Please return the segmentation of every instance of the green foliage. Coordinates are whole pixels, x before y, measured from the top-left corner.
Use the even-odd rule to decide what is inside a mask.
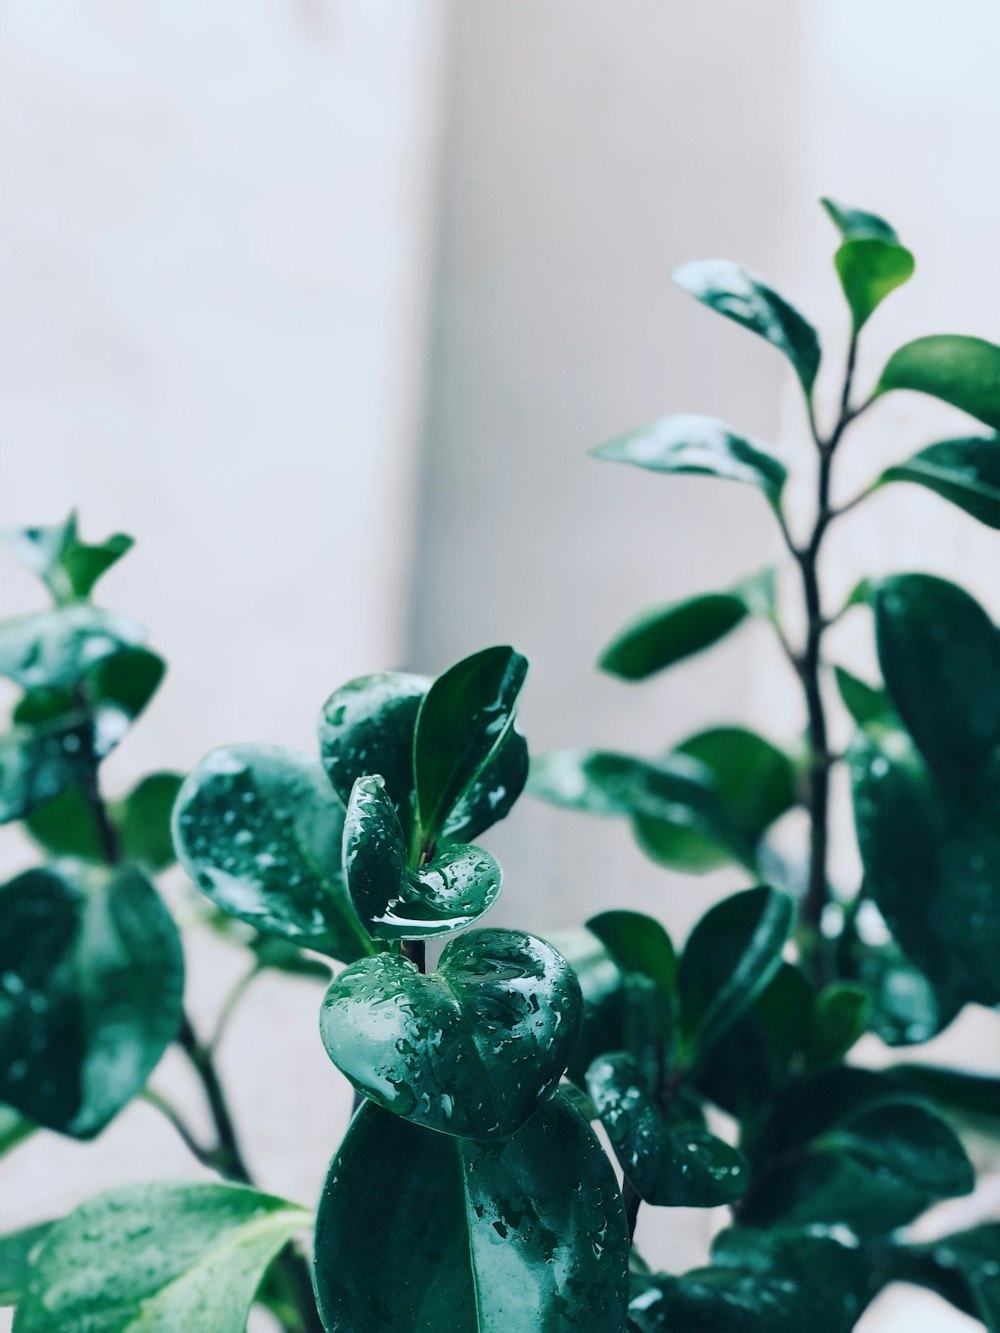
[[[607,645],[599,665],[615,678],[669,689],[670,671],[755,616],[774,632],[803,705],[805,735],[773,738],[729,720],[653,746],[651,756],[575,748],[534,759],[530,790],[560,808],[623,819],[656,865],[721,877],[682,946],[656,917],[629,909],[626,875],[608,883],[604,911],[544,938],[480,924],[500,895],[501,866],[478,839],[510,812],[529,778],[528,748],[515,717],[528,663],[509,646],[485,647],[432,678],[397,672],[360,676],[332,691],[319,718],[319,756],[250,743],[213,751],[185,778],[154,772],[120,796],[104,794],[102,764],[160,687],[165,667],[134,620],[93,606],[91,589],[131,542],[82,543],[75,521],[7,535],[55,604],[0,625],[0,672],[19,694],[0,744],[0,822],[22,819],[43,857],[0,888],[0,1156],[41,1130],[90,1139],[136,1096],[164,1114],[216,1183],[135,1185],[97,1197],[63,1218],[0,1237],[0,1300],[16,1305],[15,1333],[244,1328],[255,1301],[288,1333],[850,1333],[881,1288],[897,1280],[925,1285],[990,1330],[1000,1329],[996,1221],[923,1245],[901,1232],[931,1207],[975,1187],[965,1134],[1000,1135],[1000,1079],[897,1054],[880,1074],[858,1065],[855,1050],[911,1047],[940,1034],[968,1003],[1000,1007],[1000,632],[966,591],[928,573],[870,574],[837,609],[825,604],[826,532],[883,485],[904,480],[932,490],[990,528],[1000,527],[999,439],[989,435],[933,442],[877,476],[841,509],[831,502],[833,465],[854,421],[895,388],[931,394],[1000,431],[1000,346],[954,335],[916,338],[891,356],[870,399],[853,398],[860,334],[883,300],[914,273],[914,258],[880,216],[823,201],[841,239],[834,260],[846,305],[849,351],[829,430],[813,395],[822,353],[814,326],[768,283],[726,260],[682,266],[676,280],[704,304],[782,350],[802,387],[817,466],[812,525],[782,512],[792,464],[710,417],[674,414],[599,447],[596,456],[654,472],[739,480],[765,495],[799,581],[804,615],[786,615],[792,585],[779,568],[645,612]],[[323,1047],[356,1091],[357,1111],[333,1159],[317,1212],[311,1268],[298,1239],[311,1215],[254,1187],[213,1051],[243,991],[265,969],[327,986],[319,1011]],[[201,1039],[184,1009],[180,933],[150,877],[173,863],[174,850],[205,901],[200,920],[246,960],[210,1039]],[[731,1209],[704,1265],[684,1274],[652,1272],[630,1245],[641,1206]],[[149,1080],[171,1042],[205,1092],[212,1137],[192,1128]],[[880,675],[866,678],[828,660],[826,632],[847,611],[870,618]],[[847,833],[831,815],[831,786],[842,765],[851,785],[862,882],[834,882],[831,844]],[[840,705],[855,734],[842,754],[832,710]],[[588,1122],[598,1123],[620,1168],[622,1185]],[[445,945],[428,970],[427,940]]]

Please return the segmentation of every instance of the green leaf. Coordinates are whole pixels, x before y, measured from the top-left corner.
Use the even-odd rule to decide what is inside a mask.
[[[431,683],[426,677],[393,672],[367,675],[351,680],[332,694],[324,706],[319,725],[319,737],[322,763],[331,783],[346,808],[357,778],[380,774],[408,838],[414,801],[413,747],[417,716]]]
[[[55,1225],[33,1265],[26,1296],[15,1315],[15,1333],[162,1333],[168,1330],[204,1330],[213,1333],[243,1333],[254,1294],[268,1265],[291,1238],[310,1224],[310,1213],[294,1204],[238,1186],[210,1183],[170,1183],[131,1185],[92,1198]]]
[[[671,939],[662,925],[654,919],[636,912],[624,910],[612,910],[597,915],[587,920],[586,927],[606,948],[619,970],[625,973],[637,973],[649,979],[667,996],[673,996],[676,981],[677,957]]]
[[[26,872],[0,887],[0,1098],[40,1124],[79,1139],[97,1135],[141,1088],[180,1027],[184,971],[178,929],[150,883],[132,866],[113,873],[64,865],[57,870],[41,869]]]
[[[791,932],[795,911],[790,897],[765,885],[734,895],[712,908],[696,925],[682,954],[678,974],[681,1030],[688,1050],[707,1047],[748,1007],[780,967],[782,950]]]
[[[309,955],[288,941],[272,936],[255,935],[248,946],[256,959],[258,970],[273,970],[291,976],[296,976],[320,981],[328,985],[332,977],[330,965]]]
[[[64,523],[55,526],[5,530],[1,535],[21,562],[40,578],[59,604],[87,597],[100,577],[134,546],[134,539],[124,534],[116,534],[95,545],[89,545],[79,540],[76,514],[72,513]]]
[[[723,422],[713,418],[695,415],[677,415],[663,418],[599,445],[592,452],[595,457],[609,461],[626,463],[659,473],[713,476],[754,486],[763,492],[772,508],[779,511],[782,493],[788,476],[784,463],[752,442],[736,434]]]
[[[122,801],[113,803],[110,814],[118,828],[122,852],[125,858],[141,863],[156,871],[164,869],[174,862],[175,855],[171,833],[171,812],[183,782],[181,775],[162,772],[151,774],[142,779]]]
[[[67,788],[52,800],[28,812],[25,818],[25,825],[38,844],[52,856],[66,856],[93,862],[104,863],[105,857],[101,837],[92,807],[82,786],[77,785]]]
[[[341,872],[344,811],[317,760],[293,750],[267,746],[236,746],[213,750],[184,782],[174,808],[173,833],[179,860],[200,889],[219,907],[265,934],[273,934],[348,963],[375,952],[376,948],[357,916]]]
[[[898,1064],[883,1071],[896,1084],[939,1105],[943,1110],[955,1113],[965,1118],[989,1122],[995,1127],[1000,1121],[1000,1078],[990,1075],[973,1073],[928,1064]]]
[[[661,1080],[672,1049],[676,1017],[675,985],[677,962],[672,942],[663,927],[652,918],[630,911],[610,911],[589,919],[586,927],[603,943],[621,974],[620,1026],[613,1039],[598,1052],[619,1049],[629,1052],[652,1085]]]
[[[501,890],[501,869],[493,857],[474,845],[450,845],[413,869],[408,868],[406,841],[390,797],[378,777],[358,778],[349,803],[344,828],[344,873],[355,907],[364,926],[375,939],[388,940],[431,938],[446,935],[471,925],[493,905]]]
[[[903,574],[883,580],[878,586],[875,598],[875,620],[879,658],[888,691],[907,728],[934,773],[945,782],[958,787],[973,783],[1000,746],[1000,634],[980,605],[963,589],[942,579],[922,574]]]
[[[494,757],[513,724],[516,701],[527,672],[527,661],[510,647],[488,648],[461,661],[435,680],[420,707],[414,741],[414,772],[421,829],[425,842],[433,844],[452,811]]]
[[[930,395],[966,412],[995,431],[1000,430],[1000,346],[979,338],[957,335],[931,335],[907,343],[892,355],[883,372],[876,390],[877,396],[893,390],[910,390]]]
[[[16,1232],[0,1236],[0,1307],[14,1306],[21,1300],[28,1285],[32,1263],[51,1230],[53,1223],[41,1223]]]
[[[949,501],[991,528],[1000,528],[1000,437],[971,437],[942,441],[928,446],[906,461],[892,466],[883,472],[873,488],[894,481],[911,482],[925,487]]]
[[[825,987],[816,998],[808,1044],[805,1053],[809,1069],[817,1069],[840,1062],[865,1032],[872,1005],[871,996],[866,989],[850,982],[836,982]]]
[[[73,686],[100,661],[127,647],[138,646],[145,634],[135,622],[85,603],[73,604],[18,617],[0,624],[0,674],[28,690]]]
[[[587,1085],[596,1110],[624,1172],[641,1198],[654,1205],[707,1208],[734,1202],[745,1191],[749,1169],[741,1154],[724,1142],[696,1126],[668,1126],[635,1063],[624,1054],[601,1055],[588,1070]]]
[[[331,1168],[319,1210],[316,1235],[316,1279],[321,1311],[328,1333],[380,1333],[384,1330],[439,1330],[451,1333],[621,1333],[626,1319],[628,1239],[622,1206],[611,1166],[586,1122],[557,1095],[513,1138],[497,1145],[433,1134],[367,1104],[357,1115]]]
[[[835,265],[853,317],[853,329],[856,334],[883,300],[912,276],[915,266],[913,254],[901,245],[895,232],[885,221],[871,213],[843,207],[826,198],[822,203],[843,237],[843,243],[835,255]]]
[[[714,645],[744,622],[750,614],[745,602],[738,594],[728,592],[702,594],[667,606],[649,609],[630,622],[604,650],[599,660],[599,668],[624,680],[642,680]]]
[[[442,837],[448,842],[469,842],[506,817],[524,789],[529,771],[528,747],[524,737],[512,726],[495,753],[453,808],[443,826]]]
[[[579,927],[547,934],[546,941],[569,962],[580,984],[583,1000],[582,1022],[568,1062],[568,1076],[579,1086],[584,1086],[587,1069],[597,1055],[625,1046],[625,979],[608,950],[590,930]]]
[[[957,1135],[930,1106],[899,1091],[890,1080],[864,1070],[841,1066],[790,1087],[779,1099],[751,1154],[752,1186],[741,1207],[741,1220],[751,1226],[844,1224],[860,1235],[884,1235],[912,1220],[934,1201],[971,1192],[975,1180],[972,1167]]]
[[[997,1257],[1000,1252],[1000,1223],[992,1222],[923,1245],[907,1247],[896,1252],[897,1258],[905,1255],[898,1276],[904,1281],[917,1282],[936,1291],[970,1316],[981,1321],[989,1333],[1000,1333],[1000,1264]]]
[[[874,722],[887,722],[895,716],[891,702],[885,690],[869,684],[838,665],[835,669],[836,683],[843,703],[857,725],[865,727]]]
[[[639,1280],[629,1313],[637,1333],[804,1333],[848,1333],[855,1328],[868,1300],[868,1266],[861,1251],[843,1239],[812,1230],[764,1232],[740,1229],[722,1232],[713,1243],[711,1266],[691,1271],[679,1277],[662,1274]]]
[[[10,1151],[34,1133],[36,1126],[22,1116],[11,1107],[0,1104],[0,1157]]]
[[[423,975],[405,958],[385,955],[357,963],[337,976],[326,995],[321,1016],[321,1036],[331,1059],[359,1091],[384,1108],[415,1123],[453,1135],[486,1139],[508,1137],[520,1128],[557,1086],[573,1050],[582,1009],[581,989],[569,964],[547,943],[520,932],[482,929],[453,940],[443,951],[436,974]]]
[[[755,333],[782,351],[792,364],[807,396],[811,397],[821,358],[819,339],[813,326],[775,290],[749,270],[727,260],[707,260],[686,263],[673,272],[674,281],[703,304]]]
[[[1000,945],[1000,835],[995,816],[995,799],[987,788],[981,803],[934,784],[913,755],[901,754],[870,739],[858,739],[850,753],[856,827],[865,874],[866,891],[878,907],[901,949],[939,990],[942,1009],[953,1014],[964,1000],[990,1005],[1000,1003],[1000,975],[995,964]]]

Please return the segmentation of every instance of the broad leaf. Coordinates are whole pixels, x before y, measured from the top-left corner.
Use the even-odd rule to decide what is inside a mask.
[[[368,675],[354,679],[335,691],[324,705],[319,727],[321,758],[328,778],[346,808],[355,783],[359,777],[380,774],[408,837],[414,797],[413,746],[417,715],[431,683],[426,677],[394,672]]]
[[[813,326],[789,303],[762,279],[735,263],[725,260],[708,260],[686,263],[673,272],[674,281],[705,305],[762,337],[783,352],[792,364],[808,399],[811,395],[821,359],[819,339]]]
[[[745,1190],[749,1171],[741,1153],[697,1126],[667,1124],[639,1069],[627,1055],[613,1054],[598,1057],[587,1072],[587,1086],[596,1110],[624,1172],[641,1198],[654,1205],[706,1208],[734,1202]]]
[[[723,422],[713,418],[694,415],[678,415],[661,419],[604,443],[593,450],[594,456],[609,461],[628,463],[654,472],[713,476],[754,486],[762,491],[773,508],[778,510],[788,473],[784,463],[752,442],[736,434]]]
[[[243,1333],[255,1292],[268,1265],[290,1239],[310,1224],[310,1213],[295,1205],[248,1188],[212,1183],[165,1183],[128,1186],[92,1198],[54,1226],[33,1265],[26,1296],[16,1312],[15,1333],[164,1333],[168,1330],[204,1330],[213,1333]]]
[[[408,868],[406,840],[389,795],[378,777],[358,778],[349,803],[344,828],[344,873],[355,908],[372,937],[383,940],[416,939],[447,935],[472,924],[492,906],[501,891],[501,870],[495,859],[479,847],[461,844],[448,846],[414,868]]]
[[[880,394],[894,390],[907,389],[930,395],[966,412],[995,431],[1000,430],[1000,346],[979,338],[957,335],[931,335],[907,343],[893,354],[882,373],[876,392]]]
[[[672,942],[663,927],[651,918],[631,911],[608,911],[590,919],[586,926],[604,945],[621,974],[620,1028],[599,1053],[619,1049],[628,1053],[652,1086],[663,1082],[670,1061],[676,1023],[676,1000],[675,989],[677,961]]]
[[[895,481],[911,482],[927,488],[946,499],[991,528],[1000,528],[1000,438],[993,436],[964,438],[942,441],[928,446],[909,459],[884,470],[875,486]]]
[[[16,1305],[22,1298],[28,1286],[32,1263],[51,1230],[53,1223],[40,1223],[16,1232],[0,1236],[0,1307]]]
[[[222,909],[266,934],[273,934],[347,962],[374,953],[377,948],[359,921],[342,876],[343,809],[316,759],[283,747],[237,746],[213,751],[184,782],[174,808],[173,829],[178,858],[201,890]]]
[[[989,1333],[1000,1333],[1000,1223],[992,1222],[922,1245],[897,1250],[898,1275],[903,1281],[916,1282],[931,1288],[969,1315],[981,1321]]]
[[[884,1072],[896,1084],[935,1103],[945,1111],[988,1124],[994,1133],[1000,1124],[1000,1078],[991,1075],[975,1073],[927,1064],[902,1064],[888,1067]]]
[[[424,841],[433,844],[453,810],[495,756],[513,724],[516,701],[526,675],[527,661],[510,647],[488,648],[463,660],[435,680],[420,707],[414,741],[414,771],[420,824]]]
[[[662,925],[654,919],[636,912],[625,910],[613,910],[596,915],[586,922],[587,929],[599,939],[622,973],[637,973],[649,979],[667,996],[673,996],[676,981],[677,957],[671,939]]]
[[[835,263],[844,293],[853,316],[853,329],[856,334],[883,300],[912,276],[915,266],[913,254],[900,244],[895,231],[882,219],[873,214],[840,206],[825,198],[822,203],[844,240],[836,254]]]
[[[713,1244],[712,1265],[675,1277],[664,1274],[638,1279],[629,1312],[636,1333],[766,1333],[848,1333],[855,1328],[868,1300],[868,1267],[862,1252],[840,1238],[810,1230],[765,1232],[740,1229],[721,1233]]]
[[[628,1239],[622,1206],[611,1166],[588,1125],[561,1097],[554,1098],[511,1140],[496,1145],[430,1133],[367,1104],[357,1115],[331,1168],[318,1216],[315,1247],[317,1291],[328,1333],[381,1333],[385,1330],[439,1330],[451,1333],[621,1333],[626,1319]]]
[[[714,906],[696,925],[681,956],[678,977],[681,1029],[688,1052],[708,1046],[747,1008],[780,967],[782,951],[792,929],[795,908],[789,896],[764,885],[735,895]]]
[[[78,535],[76,514],[72,513],[64,523],[50,527],[8,529],[1,534],[19,559],[41,579],[49,589],[57,603],[65,603],[88,596],[97,580],[133,546],[133,539],[125,534],[116,534],[95,545],[83,544]]]
[[[883,1235],[909,1222],[934,1201],[971,1192],[974,1182],[973,1169],[956,1134],[930,1106],[900,1091],[889,1080],[868,1071],[841,1066],[790,1087],[775,1104],[768,1123],[753,1147],[751,1188],[741,1207],[741,1220],[752,1226],[844,1224],[862,1235]]]
[[[868,895],[874,900],[903,952],[936,986],[945,1015],[953,1014],[964,1000],[990,1005],[1000,1003],[1000,975],[995,964],[1000,945],[1000,830],[997,825],[995,800],[986,789],[983,803],[954,795],[933,782],[914,757],[862,738],[851,749],[851,764],[855,818]]]
[[[626,1045],[625,1001],[625,978],[607,948],[589,929],[578,927],[549,933],[545,938],[571,965],[581,987],[583,1001],[582,1020],[567,1066],[567,1074],[580,1088],[584,1085],[586,1072],[595,1057],[610,1050],[619,1049]]]
[[[963,589],[942,579],[922,574],[903,574],[881,581],[875,594],[875,619],[880,664],[889,694],[904,723],[935,774],[946,783],[959,787],[971,786],[1000,746],[1000,634],[980,605]]]
[[[816,998],[811,1020],[811,1029],[804,1053],[808,1069],[817,1069],[840,1062],[865,1032],[872,1007],[871,996],[865,988],[849,982],[835,982],[824,988]]]
[[[524,737],[515,727],[511,727],[495,753],[453,808],[443,826],[442,837],[448,842],[469,842],[506,817],[524,789],[529,773],[528,747]]]
[[[642,680],[704,650],[720,641],[745,621],[751,615],[744,599],[733,591],[698,595],[670,605],[649,609],[630,622],[603,651],[599,660],[600,669],[624,680]]]
[[[28,690],[73,686],[100,661],[126,647],[137,647],[144,636],[142,628],[134,622],[85,603],[77,603],[15,618],[0,624],[0,674]]]
[[[108,816],[116,832],[122,857],[160,871],[175,860],[170,826],[172,809],[183,780],[178,774],[154,773],[141,780],[124,800],[107,803]],[[53,800],[29,813],[26,818],[27,827],[39,844],[54,855],[101,862],[105,861],[105,850],[93,809],[82,786],[74,786],[66,790]]]
[[[357,963],[337,976],[325,998],[321,1018],[321,1036],[331,1059],[359,1091],[394,1114],[448,1134],[478,1138],[506,1138],[518,1130],[556,1087],[573,1050],[582,1009],[580,986],[568,963],[546,943],[520,932],[482,929],[461,937],[444,948],[436,974],[423,975],[405,958],[385,955]]]
[[[133,867],[113,874],[96,869],[72,870],[68,865],[60,870],[34,869],[0,887],[0,1098],[42,1125],[80,1139],[96,1135],[141,1088],[180,1027],[184,971],[179,937],[174,923],[150,883]]]

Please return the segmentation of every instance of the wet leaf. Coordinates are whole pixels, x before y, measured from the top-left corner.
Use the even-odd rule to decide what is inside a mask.
[[[496,823],[505,818],[524,789],[529,771],[528,745],[516,727],[512,727],[498,749],[453,808],[445,822],[442,832],[443,839],[450,842],[467,842],[479,836]]]
[[[318,731],[323,768],[345,808],[358,778],[380,774],[408,838],[412,819],[414,795],[413,746],[417,715],[431,683],[427,677],[393,672],[367,675],[352,680],[334,692],[324,706]]]
[[[422,975],[407,959],[388,955],[359,962],[338,975],[328,991],[321,1015],[321,1036],[331,1059],[358,1090],[384,1108],[415,1123],[453,1135],[485,1139],[508,1137],[519,1129],[557,1086],[572,1053],[582,1011],[580,986],[568,963],[546,943],[520,932],[482,929],[453,940],[443,951],[436,974]]]
[[[452,811],[494,757],[513,724],[516,701],[526,675],[527,661],[510,647],[491,647],[462,660],[434,681],[418,713],[414,743],[414,771],[420,822],[424,840],[433,845]]]
[[[0,1098],[37,1123],[80,1139],[95,1136],[139,1091],[180,1027],[184,969],[178,930],[150,883],[135,868],[127,867],[113,874],[93,868],[74,869],[67,863],[57,870],[41,869],[23,873],[0,888]]]
[[[317,1218],[316,1277],[321,1310],[328,1333],[402,1333],[403,1329],[455,1333],[621,1333],[626,1317],[628,1239],[622,1207],[611,1166],[586,1122],[558,1096],[544,1106],[513,1139],[495,1145],[428,1133],[369,1104],[360,1109],[331,1168]]]
[[[956,335],[931,335],[907,343],[893,354],[882,373],[876,394],[905,389],[927,394],[964,411],[994,430],[1000,430],[1000,346],[980,338]]]
[[[892,466],[882,473],[876,486],[896,481],[909,482],[920,485],[936,493],[991,528],[1000,528],[1000,438],[992,436],[947,440],[930,445],[906,461]]]
[[[626,1045],[625,1002],[625,979],[608,950],[590,930],[578,927],[547,934],[546,939],[571,965],[580,985],[583,999],[582,1021],[568,1064],[568,1076],[580,1087],[584,1087],[586,1071],[595,1057],[607,1051],[619,1049]]]
[[[15,1316],[15,1333],[164,1333],[168,1330],[204,1330],[213,1333],[243,1333],[254,1294],[268,1265],[292,1236],[308,1227],[312,1215],[298,1206],[248,1188],[214,1183],[168,1183],[126,1186],[90,1199],[53,1227],[33,1265],[26,1295]]]
[[[343,809],[317,760],[293,750],[266,746],[235,746],[212,751],[184,782],[174,808],[173,833],[179,860],[201,890],[219,907],[265,934],[272,934],[346,962],[374,953],[377,948],[359,921],[342,875]]]
[[[87,597],[98,579],[132,547],[134,540],[125,534],[114,534],[99,544],[88,545],[79,539],[76,513],[72,513],[64,523],[53,526],[5,530],[2,535],[20,561],[40,578],[60,604]]]
[[[822,203],[843,238],[843,243],[835,255],[835,263],[842,287],[853,317],[853,329],[856,334],[882,301],[912,276],[916,265],[912,253],[900,244],[897,234],[885,221],[873,214],[840,206],[827,198]]]
[[[861,1069],[841,1066],[789,1087],[776,1103],[751,1155],[752,1185],[741,1206],[741,1220],[751,1226],[844,1224],[860,1235],[883,1235],[909,1222],[934,1201],[971,1192],[974,1182],[972,1167],[955,1131],[927,1104],[902,1092],[888,1079]]]
[[[638,1066],[625,1054],[608,1054],[597,1058],[587,1072],[587,1088],[623,1171],[643,1200],[654,1205],[707,1208],[733,1202],[743,1194],[748,1180],[748,1167],[740,1152],[697,1126],[669,1126],[659,1109]]]
[[[705,260],[684,264],[673,273],[674,281],[703,304],[760,336],[784,353],[794,368],[807,397],[811,396],[821,357],[819,339],[813,326],[788,302],[762,279],[735,263],[725,260]]]
[[[27,690],[73,686],[100,661],[127,647],[137,647],[145,635],[140,625],[86,603],[75,603],[53,609],[18,617],[0,624],[0,674]]]
[[[682,954],[678,974],[681,1031],[688,1051],[707,1047],[747,1008],[780,968],[782,951],[794,923],[794,906],[789,896],[765,885],[733,895],[714,907],[696,924]]]
[[[344,832],[344,873],[357,913],[372,937],[383,940],[416,939],[447,935],[471,925],[493,905],[501,889],[501,870],[495,859],[482,849],[472,845],[452,844],[411,870],[408,866],[406,841],[388,793],[376,776],[357,780],[347,811]]]
[[[593,455],[600,459],[631,464],[654,472],[711,476],[752,485],[762,491],[773,509],[779,509],[783,489],[787,479],[787,470],[783,462],[757,445],[733,432],[724,422],[708,417],[693,415],[678,415],[664,418],[606,442],[593,450]]]
[[[32,1262],[48,1235],[53,1223],[42,1223],[0,1236],[0,1307],[13,1306],[20,1301],[28,1285]]]

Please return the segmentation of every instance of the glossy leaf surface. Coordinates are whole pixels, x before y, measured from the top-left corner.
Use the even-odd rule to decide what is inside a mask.
[[[436,974],[422,975],[408,959],[387,955],[362,961],[342,972],[328,990],[321,1016],[321,1035],[329,1056],[359,1091],[386,1109],[417,1124],[453,1135],[485,1139],[508,1137],[518,1130],[556,1087],[572,1053],[582,1011],[580,986],[568,963],[548,944],[520,932],[482,929],[460,937],[444,948]]]
[[[452,811],[493,757],[513,724],[516,701],[527,672],[527,660],[507,646],[485,649],[458,663],[434,681],[419,711],[414,742],[414,771],[421,828],[426,841],[434,842]]]
[[[629,1313],[637,1333],[765,1333],[851,1333],[867,1302],[868,1267],[860,1251],[828,1235],[801,1230],[766,1232],[735,1230],[721,1233],[713,1244],[712,1266],[691,1271],[679,1277],[655,1275],[639,1280]]]
[[[625,1045],[625,983],[623,975],[606,946],[589,929],[578,927],[549,933],[545,938],[571,965],[580,985],[583,999],[582,1022],[567,1065],[568,1076],[581,1088],[585,1085],[586,1072],[593,1059],[604,1052],[618,1049]]]
[[[708,417],[693,415],[678,415],[664,418],[604,443],[593,450],[594,456],[609,461],[628,463],[654,472],[711,476],[752,485],[761,490],[774,508],[778,509],[788,473],[782,461],[731,430],[724,422]]]
[[[362,776],[380,774],[407,835],[411,821],[414,786],[413,745],[417,714],[431,683],[427,677],[391,672],[358,677],[334,692],[324,706],[319,727],[321,758],[328,777],[344,806],[348,805],[355,782]]]
[[[821,359],[819,339],[813,326],[783,297],[762,279],[739,265],[728,260],[707,260],[688,263],[674,271],[674,281],[705,305],[760,336],[784,353],[793,366],[806,394],[810,398]]]
[[[924,574],[905,574],[884,580],[875,591],[875,617],[879,659],[888,692],[913,739],[940,780],[957,787],[970,785],[1000,748],[1000,634],[980,605],[966,591],[945,580]]]
[[[355,784],[346,815],[344,831],[344,871],[353,902],[364,925],[373,937],[384,940],[415,939],[447,935],[472,924],[493,905],[501,889],[501,870],[495,859],[479,847],[461,844],[448,846],[413,869],[408,868],[406,841],[390,797],[378,778],[360,778]]]
[[[246,1188],[215,1183],[130,1185],[92,1198],[53,1227],[33,1267],[26,1297],[15,1315],[15,1333],[160,1333],[202,1330],[213,1333],[243,1333],[254,1294],[269,1263],[292,1236],[309,1226],[311,1214],[296,1205]]]
[[[100,661],[125,647],[136,647],[143,637],[142,628],[134,622],[85,603],[77,603],[19,617],[0,624],[0,674],[28,690],[44,687],[56,688],[73,685]]]
[[[27,1289],[31,1268],[31,1263],[49,1234],[52,1223],[41,1223],[15,1232],[0,1236],[0,1307],[13,1306],[19,1302]]]
[[[835,264],[853,319],[853,329],[856,334],[882,301],[912,276],[915,266],[913,254],[901,245],[893,228],[877,215],[835,204],[832,200],[824,199],[822,203],[844,240],[835,257]]]
[[[5,530],[3,535],[7,543],[21,561],[44,582],[58,603],[64,603],[88,596],[98,579],[132,547],[134,539],[124,534],[115,534],[97,544],[86,544],[79,538],[77,520],[74,512],[64,523],[52,526]]]
[[[900,481],[918,484],[934,492],[991,528],[1000,528],[1000,438],[993,436],[963,438],[938,442],[927,447],[905,461],[890,467],[883,472],[877,484]]]
[[[970,1193],[974,1180],[971,1164],[956,1134],[930,1106],[899,1091],[889,1080],[860,1069],[841,1066],[789,1087],[773,1108],[768,1124],[754,1147],[752,1186],[742,1205],[741,1219],[751,1226],[845,1224],[861,1235],[885,1234],[910,1221],[935,1200]]]
[[[586,1333],[622,1333],[625,1321],[628,1239],[621,1202],[611,1165],[585,1121],[558,1095],[541,1109],[513,1139],[492,1145],[430,1133],[368,1104],[360,1109],[331,1168],[318,1214],[316,1237],[316,1284],[328,1333]]]
[[[653,918],[629,910],[612,910],[594,916],[587,921],[587,929],[599,939],[614,960],[619,970],[625,973],[637,973],[649,978],[666,996],[672,996],[675,987],[677,966],[677,957],[672,941],[663,926]]]
[[[650,1204],[677,1207],[712,1207],[735,1201],[746,1190],[748,1167],[740,1152],[697,1126],[669,1126],[657,1106],[639,1068],[627,1055],[611,1054],[598,1057],[587,1072],[587,1086],[595,1108],[623,1170],[641,1198]]]
[[[505,818],[524,789],[529,773],[528,747],[524,737],[515,727],[511,727],[495,753],[453,808],[444,824],[442,835],[447,842],[467,842],[479,836],[497,822]]]
[[[682,954],[678,975],[681,1027],[688,1049],[707,1046],[747,1008],[780,967],[782,950],[792,930],[795,906],[787,895],[764,885],[732,896],[711,909],[695,926]]]
[[[930,395],[966,412],[995,431],[1000,431],[1000,346],[979,338],[956,335],[931,335],[907,343],[893,354],[882,373],[876,392],[880,394],[893,390],[907,389]]]
[[[235,746],[213,751],[184,782],[174,810],[173,833],[179,859],[200,889],[223,910],[260,930],[348,962],[375,952],[375,946],[357,916],[342,876],[343,809],[316,759],[282,747]]]
[[[0,888],[0,1098],[42,1125],[81,1139],[97,1134],[141,1088],[180,1027],[184,972],[180,941],[172,919],[149,882],[133,867],[110,874],[95,869],[72,871],[69,867],[60,871],[43,869],[26,872]]]

